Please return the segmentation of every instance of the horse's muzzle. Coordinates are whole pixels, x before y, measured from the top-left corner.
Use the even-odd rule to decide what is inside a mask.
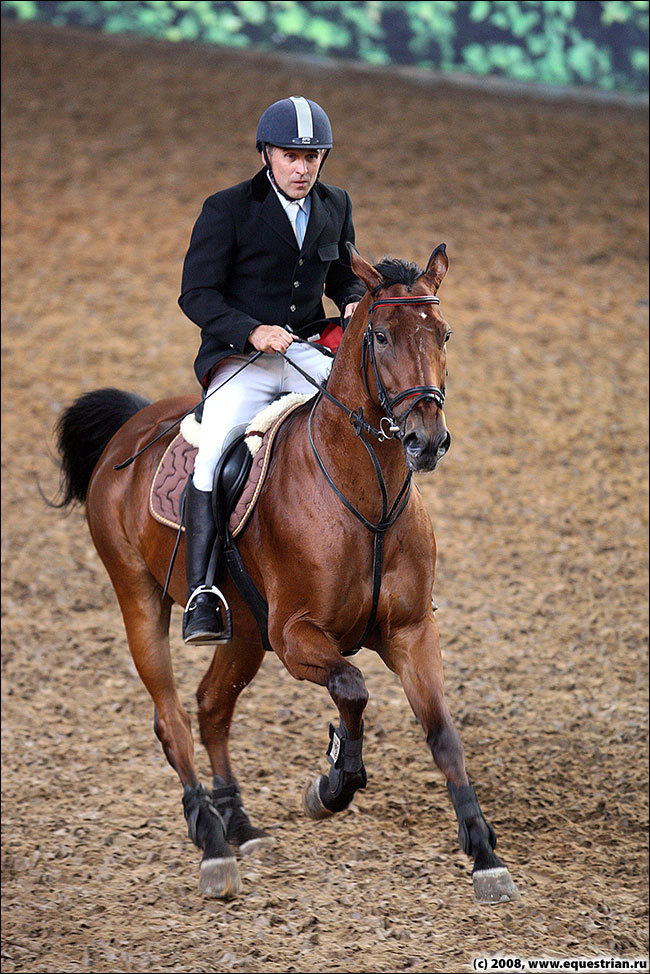
[[[424,429],[420,430],[415,429],[405,435],[402,440],[408,468],[413,471],[433,471],[438,463],[449,449],[451,444],[451,435],[448,429],[445,427],[432,437],[428,435]]]

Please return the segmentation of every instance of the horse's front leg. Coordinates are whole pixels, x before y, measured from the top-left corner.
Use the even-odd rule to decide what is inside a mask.
[[[399,676],[409,703],[423,728],[434,759],[447,781],[447,786],[458,820],[460,848],[473,858],[473,882],[477,900],[485,902],[502,902],[518,899],[519,895],[507,869],[495,853],[496,835],[482,813],[473,787],[467,776],[463,746],[450,714],[444,697],[442,662],[438,629],[432,614],[421,625],[405,627],[392,635],[380,653],[388,666]]]
[[[363,713],[368,700],[368,693],[361,671],[341,656],[337,644],[313,624],[303,621],[293,621],[283,627],[282,632],[272,636],[273,644],[289,672],[298,680],[306,679],[327,689],[339,712],[340,720],[338,728],[330,727],[330,742],[327,754],[330,770],[328,775],[321,775],[307,786],[304,795],[304,809],[312,819],[324,819],[348,807],[356,791],[365,787],[367,778],[362,756],[363,728]]]

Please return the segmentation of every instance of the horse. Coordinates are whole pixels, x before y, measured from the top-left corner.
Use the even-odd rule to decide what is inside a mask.
[[[459,847],[472,858],[475,899],[494,904],[520,898],[507,867],[495,853],[496,835],[483,813],[466,770],[464,750],[444,697],[440,641],[432,595],[436,555],[433,527],[418,490],[410,490],[412,472],[433,471],[451,444],[443,408],[450,332],[436,295],[449,266],[443,243],[434,250],[424,271],[415,263],[388,257],[373,266],[350,246],[350,264],[367,289],[345,330],[325,387],[293,411],[277,434],[266,480],[238,545],[248,576],[268,607],[267,632],[262,632],[252,611],[229,577],[222,584],[235,621],[232,641],[218,645],[197,691],[199,733],[214,775],[212,790],[201,783],[194,763],[191,721],[177,694],[169,642],[172,603],[185,603],[184,543],[149,514],[148,499],[154,471],[173,434],[168,430],[194,406],[189,396],[149,403],[135,394],[107,388],[84,394],[62,413],[57,428],[64,496],[59,506],[84,503],[91,537],[111,579],[121,609],[130,650],[139,675],[154,702],[154,730],[183,788],[182,802],[189,836],[202,853],[199,886],[204,895],[228,899],[242,892],[237,856],[261,850],[274,840],[250,822],[229,755],[229,733],[238,695],[254,679],[268,648],[272,648],[292,676],[326,688],[339,713],[339,728],[330,725],[329,772],[310,781],[303,795],[303,811],[314,820],[326,820],[345,809],[368,781],[362,753],[364,709],[369,697],[361,670],[348,659],[361,645],[378,654],[389,669],[398,676],[436,764],[444,776],[458,823]],[[121,461],[143,450],[127,469]]]

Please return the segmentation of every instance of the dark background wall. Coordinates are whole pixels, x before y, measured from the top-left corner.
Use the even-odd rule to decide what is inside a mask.
[[[378,65],[405,64],[444,71],[497,76],[522,82],[540,82],[553,85],[588,85],[610,90],[645,92],[648,88],[648,0],[458,0],[397,0],[310,2],[295,0],[193,3],[168,0],[129,3],[116,0],[53,2],[30,0],[2,0],[1,9],[4,17],[47,21],[53,24],[84,26],[112,32],[132,32],[173,41],[197,41],[261,50],[276,50],[305,55],[355,59]]]

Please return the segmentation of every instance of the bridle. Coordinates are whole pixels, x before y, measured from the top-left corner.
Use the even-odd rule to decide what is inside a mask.
[[[413,401],[399,419],[401,425],[414,408],[422,401],[432,401],[441,409],[444,403],[446,390],[433,385],[415,386],[405,390],[390,399],[380,374],[375,351],[375,334],[372,322],[373,311],[378,307],[391,307],[404,305],[433,304],[439,305],[439,298],[431,295],[378,298],[371,303],[368,314],[368,321],[362,342],[361,368],[364,384],[369,397],[372,398],[367,376],[367,357],[373,367],[377,389],[377,397],[384,414],[380,423],[383,438],[401,438],[400,426],[394,414],[394,407],[412,397]],[[383,428],[387,421],[388,429]]]

